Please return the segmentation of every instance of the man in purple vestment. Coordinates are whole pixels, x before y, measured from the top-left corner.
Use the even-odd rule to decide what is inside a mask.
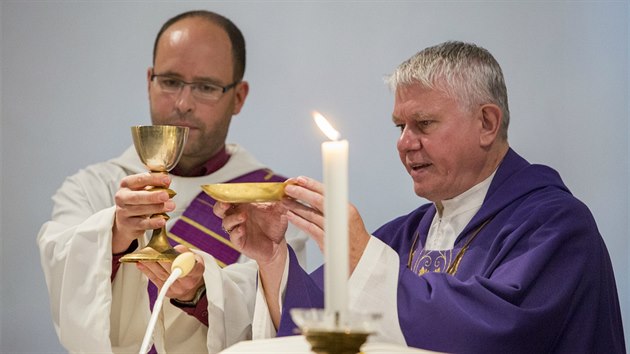
[[[397,144],[400,159],[412,179],[415,193],[431,202],[387,223],[369,235],[356,208],[350,204],[349,221],[350,245],[350,311],[381,312],[385,317],[379,329],[384,339],[430,350],[463,353],[626,353],[619,303],[612,266],[606,247],[588,208],[571,194],[556,171],[546,166],[531,164],[511,149],[508,143],[509,112],[506,86],[500,66],[488,51],[471,43],[446,42],[421,51],[400,65],[388,80],[396,96],[392,119],[401,132]],[[323,268],[308,275],[297,263],[294,254],[277,230],[266,229],[260,221],[279,217],[256,205],[242,205],[234,208],[218,202],[214,209],[235,242],[259,262],[259,269],[270,318],[279,335],[293,335],[295,326],[289,314],[291,308],[323,307]],[[297,177],[285,190],[288,197],[281,203],[287,219],[313,237],[323,249],[323,184],[306,177]],[[266,255],[258,253],[246,245],[267,242],[274,251]],[[288,261],[288,274],[283,273]],[[282,304],[277,299],[284,293]]]

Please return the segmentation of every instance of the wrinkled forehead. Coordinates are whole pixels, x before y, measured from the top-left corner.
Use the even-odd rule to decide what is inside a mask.
[[[424,117],[431,116],[448,109],[452,112],[453,109],[460,112],[469,112],[468,105],[461,100],[456,96],[446,91],[446,89],[439,85],[435,87],[430,87],[421,83],[417,82],[416,83],[400,85],[396,88],[394,104],[392,115],[393,119],[406,119],[416,117]]]
[[[409,101],[419,96],[425,96],[430,94],[433,97],[442,96],[456,100],[459,98],[455,93],[455,90],[442,79],[439,79],[431,82],[415,80],[408,82],[398,84],[395,88],[394,94],[395,96],[395,102]]]

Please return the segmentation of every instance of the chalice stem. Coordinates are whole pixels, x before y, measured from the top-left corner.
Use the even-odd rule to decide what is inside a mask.
[[[166,229],[163,227],[159,229],[154,229],[150,240],[147,246],[161,253],[172,249],[172,248],[168,240]],[[173,250],[175,254],[179,254],[179,253]]]

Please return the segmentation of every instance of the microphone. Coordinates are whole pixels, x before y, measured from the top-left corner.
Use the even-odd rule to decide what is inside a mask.
[[[166,293],[170,287],[177,279],[188,275],[195,265],[195,255],[191,252],[185,252],[176,257],[172,263],[170,276],[168,277],[158,295],[152,313],[139,353],[143,354],[147,353],[151,344],[151,340],[160,310]]]
[[[175,272],[179,269],[182,273],[176,277],[179,278],[186,276],[193,268],[195,264],[195,258],[194,253],[190,252],[185,252],[176,257],[172,264],[172,272]]]

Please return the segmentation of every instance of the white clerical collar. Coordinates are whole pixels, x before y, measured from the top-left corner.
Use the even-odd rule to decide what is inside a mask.
[[[442,207],[441,213],[436,212],[431,225],[424,248],[427,250],[446,250],[454,248],[454,243],[458,236],[478,211],[482,205],[492,180],[497,170],[483,181],[477,184],[461,194],[453,198],[436,203],[436,209]]]
[[[470,189],[455,197],[450,199],[441,201],[442,207],[442,218],[450,218],[473,208],[479,209],[486,195],[492,180],[496,171],[495,171],[486,179],[470,188]]]

